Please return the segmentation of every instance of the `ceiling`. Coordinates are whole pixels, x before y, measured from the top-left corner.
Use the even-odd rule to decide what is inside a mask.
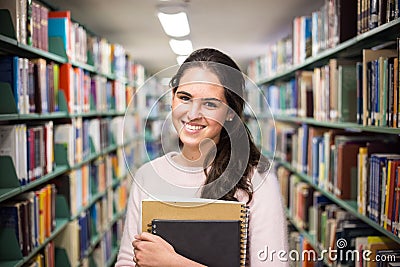
[[[267,44],[286,36],[291,32],[292,21],[295,16],[302,15],[308,15],[322,5],[323,0],[191,0],[187,0],[188,6],[188,17],[191,30],[190,36],[194,49],[205,47],[214,47],[232,56],[244,72],[249,61],[264,53]],[[176,58],[169,45],[169,37],[164,33],[156,15],[156,4],[167,1],[147,0],[43,0],[53,8],[61,10],[71,10],[72,19],[78,22],[92,32],[107,39],[111,42],[120,44],[139,62],[144,65],[149,74],[153,74],[177,63]]]

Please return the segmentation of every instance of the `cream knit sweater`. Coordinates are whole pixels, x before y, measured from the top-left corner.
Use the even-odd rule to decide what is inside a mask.
[[[178,153],[174,152],[170,152],[163,156],[143,165],[134,175],[134,182],[131,188],[128,204],[124,230],[117,262],[115,266],[136,266],[132,259],[134,254],[132,244],[135,235],[141,232],[140,204],[143,199],[153,198],[173,197],[188,198],[199,197],[199,187],[204,184],[205,176],[203,170],[198,168],[189,168],[177,165],[172,158]],[[250,209],[249,220],[249,233],[248,237],[249,247],[248,253],[250,266],[254,267],[261,266],[288,266],[287,230],[278,181],[273,173],[268,173],[261,174],[255,171],[251,179],[254,191],[252,200],[249,204]],[[237,192],[236,196],[239,201],[247,202],[244,192]]]

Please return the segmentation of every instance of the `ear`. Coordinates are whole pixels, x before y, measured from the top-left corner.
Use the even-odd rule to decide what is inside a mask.
[[[234,112],[232,111],[228,111],[227,115],[225,120],[231,122],[229,121],[233,121],[234,116]]]

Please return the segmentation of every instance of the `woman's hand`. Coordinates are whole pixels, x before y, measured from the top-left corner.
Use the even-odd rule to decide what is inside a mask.
[[[135,256],[134,260],[137,266],[144,267],[168,266],[172,266],[177,256],[177,254],[174,249],[170,244],[160,237],[149,233],[143,232],[142,234],[134,236],[136,240],[132,242],[134,249]]]
[[[167,267],[172,266],[176,267],[181,266],[204,266],[194,262],[176,253],[174,249],[170,244],[160,237],[149,233],[144,232],[141,234],[135,236],[135,239],[132,243],[134,250],[134,261],[138,267]]]

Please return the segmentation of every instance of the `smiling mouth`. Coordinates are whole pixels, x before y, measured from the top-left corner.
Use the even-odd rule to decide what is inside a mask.
[[[187,123],[183,122],[184,126],[185,129],[189,131],[198,131],[205,128],[206,126],[195,124]]]

